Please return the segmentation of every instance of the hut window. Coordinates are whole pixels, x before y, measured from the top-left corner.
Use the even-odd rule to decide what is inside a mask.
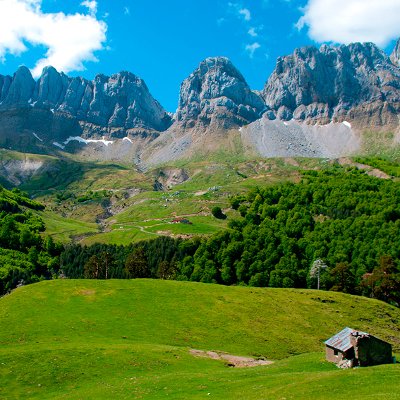
[[[334,355],[337,356],[338,356],[338,352],[339,353],[337,349],[334,349]]]

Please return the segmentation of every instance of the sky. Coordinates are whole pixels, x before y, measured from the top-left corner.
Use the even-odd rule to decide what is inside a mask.
[[[227,56],[243,75],[252,89],[261,90],[275,66],[277,57],[292,53],[295,48],[308,45],[343,44],[359,41],[373,41],[389,54],[400,34],[400,0],[76,0],[0,0],[0,74],[12,75],[20,65],[26,65],[37,79],[44,66],[51,65],[71,76],[82,76],[92,80],[97,73],[109,75],[124,70],[130,71],[144,79],[152,94],[168,111],[176,111],[180,84],[206,57]]]

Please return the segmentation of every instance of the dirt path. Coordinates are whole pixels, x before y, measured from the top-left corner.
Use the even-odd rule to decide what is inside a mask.
[[[244,368],[260,366],[273,364],[273,361],[262,359],[257,359],[249,357],[244,357],[232,355],[223,352],[207,351],[197,350],[194,349],[190,350],[190,354],[196,357],[200,357],[226,361],[228,364],[228,366],[239,368]]]

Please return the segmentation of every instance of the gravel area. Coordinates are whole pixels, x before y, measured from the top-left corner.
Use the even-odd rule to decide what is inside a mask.
[[[287,122],[276,120],[271,121],[264,117],[241,129],[242,140],[246,143],[253,147],[256,152],[265,157],[304,157],[327,158],[335,158],[352,154],[360,149],[360,138],[354,131],[349,123],[331,123],[327,125],[310,125],[292,120]]]

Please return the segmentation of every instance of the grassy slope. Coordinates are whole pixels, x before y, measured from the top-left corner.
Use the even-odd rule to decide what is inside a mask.
[[[82,220],[67,218],[53,212],[47,211],[38,213],[43,220],[46,225],[46,235],[50,235],[56,240],[64,243],[68,243],[71,239],[71,237],[82,235],[86,235],[90,233],[94,234],[98,232],[98,226],[94,223],[86,222]]]
[[[76,399],[141,398],[162,399],[168,396],[181,399],[207,397],[241,399],[333,399],[350,396],[355,399],[376,398],[399,398],[400,365],[389,365],[343,372],[324,360],[322,341],[346,326],[365,330],[394,343],[396,351],[400,350],[400,311],[380,302],[341,294],[302,290],[258,289],[163,281],[136,280],[132,281],[52,281],[21,288],[0,300],[0,398]],[[264,356],[278,361],[271,366],[248,369],[233,369],[218,361],[194,358],[187,353],[189,348],[224,351],[240,355]]]
[[[167,167],[185,168],[191,179],[165,192],[153,192],[153,185],[158,169],[142,173],[131,166],[113,163],[78,162],[72,158],[60,159],[44,156],[34,156],[45,162],[44,170],[20,187],[46,205],[46,210],[42,216],[47,224],[47,233],[57,240],[67,243],[72,239],[80,241],[85,244],[91,244],[96,242],[126,244],[140,240],[152,238],[157,234],[174,235],[199,235],[210,234],[226,227],[228,221],[216,220],[211,214],[212,207],[219,206],[225,209],[229,208],[229,196],[244,192],[257,185],[268,185],[287,180],[294,181],[298,178],[300,169],[321,168],[326,164],[318,160],[247,159],[234,139],[230,148],[224,152],[208,153],[206,162],[203,156],[197,155],[188,160],[178,160]],[[111,194],[103,198],[79,203],[76,199],[89,193],[104,190]],[[108,198],[117,213],[106,220],[103,228],[97,225],[100,216],[104,215]],[[170,225],[172,219],[188,216],[193,225]],[[10,159],[20,159],[25,156],[21,153],[4,151],[2,154]],[[57,193],[74,195],[61,201],[56,198]],[[235,216],[235,212],[230,211],[229,217]],[[217,186],[219,190],[207,190]],[[137,191],[132,195],[128,193],[132,190]]]
[[[86,163],[78,164],[70,160],[58,161],[62,167],[62,173],[58,174],[57,167],[49,174],[39,175],[21,187],[47,206],[43,216],[47,225],[47,232],[57,240],[67,242],[74,238],[84,238],[83,243],[105,242],[125,244],[135,241],[153,237],[160,232],[172,235],[188,235],[209,234],[227,226],[227,221],[217,221],[211,214],[212,207],[217,205],[225,209],[229,207],[228,196],[247,191],[251,187],[257,185],[267,185],[286,180],[296,180],[298,176],[298,169],[319,166],[319,161],[302,160],[299,168],[280,160],[262,160],[249,161],[236,164],[228,161],[182,161],[171,166],[184,168],[190,174],[190,180],[165,192],[154,192],[153,187],[156,171],[141,173],[130,167],[122,165],[102,163]],[[104,232],[99,232],[99,227],[95,225],[99,215],[103,214],[105,209],[101,199],[79,202],[75,199],[90,192],[103,191],[111,192],[111,201],[117,213],[105,221],[107,226]],[[179,216],[189,216],[194,225],[171,225],[170,221]],[[76,196],[60,201],[55,197],[58,192]],[[137,191],[131,198],[127,193],[133,189]],[[219,190],[207,190],[216,186]]]
[[[227,162],[181,161],[175,165],[183,168],[189,173],[190,179],[182,184],[176,186],[167,192],[160,192],[146,191],[129,199],[120,200],[119,204],[123,203],[124,207],[120,213],[111,217],[107,221],[110,231],[98,234],[84,239],[83,243],[88,244],[100,242],[128,244],[133,241],[151,238],[160,232],[172,235],[199,235],[210,234],[227,226],[228,220],[223,221],[214,219],[211,214],[212,207],[219,206],[225,209],[229,208],[229,196],[244,192],[257,185],[269,185],[288,180],[295,181],[298,176],[298,169],[318,165],[318,161],[303,160],[301,166],[295,167],[280,160],[265,160],[263,161],[250,161],[243,163],[235,164]],[[178,217],[187,217],[194,225],[171,225],[170,221]],[[238,214],[230,210],[228,214],[228,218]],[[152,172],[148,172],[147,179],[154,179]],[[217,186],[217,190],[207,190]]]

